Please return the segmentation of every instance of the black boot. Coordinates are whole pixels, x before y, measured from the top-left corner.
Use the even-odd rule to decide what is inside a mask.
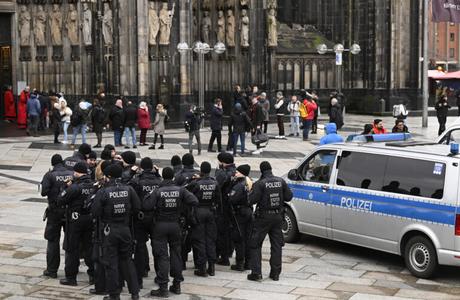
[[[205,266],[204,266],[202,267],[201,267],[195,270],[194,273],[197,276],[202,277],[206,277],[208,276]]]
[[[140,299],[139,294],[133,294],[132,296],[131,294],[131,299],[134,300],[139,300]]]
[[[155,144],[153,144],[153,145],[148,148],[150,149],[155,149]]]
[[[231,270],[243,272],[241,271],[244,271],[244,263],[242,261],[238,262],[237,260],[236,264],[232,265],[231,266]]]
[[[55,272],[51,272],[47,270],[44,270],[43,272],[43,276],[49,277],[52,278],[57,278],[57,273]]]
[[[157,148],[161,150],[162,149],[164,149],[164,145],[163,144],[159,146],[161,147]]]
[[[68,278],[67,277],[62,279],[61,278],[60,283],[61,285],[76,286],[77,286],[77,282],[76,279]]]
[[[252,273],[247,275],[247,279],[251,281],[258,281],[258,282],[262,281],[262,275],[260,274],[256,274]]]
[[[177,295],[180,295],[181,293],[181,289],[180,282],[173,281],[173,286],[172,284],[169,288],[169,291]]]
[[[168,298],[169,297],[169,293],[167,288],[167,284],[161,284],[159,288],[159,289],[150,291],[152,292],[149,294],[154,297],[164,298]]]
[[[103,300],[120,300],[120,295],[111,295],[103,297]]]
[[[97,295],[104,295],[108,294],[104,291],[99,291],[94,288],[95,289],[90,289],[89,292],[90,294]]]
[[[209,263],[208,267],[207,272],[210,276],[215,276],[215,267],[214,263]]]
[[[277,274],[270,272],[269,278],[270,278],[274,281],[279,281],[279,274]]]
[[[230,266],[230,262],[228,257],[222,257],[218,259],[216,263],[216,264],[226,266]]]

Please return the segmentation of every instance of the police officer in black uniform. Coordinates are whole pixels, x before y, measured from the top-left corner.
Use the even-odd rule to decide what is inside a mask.
[[[282,248],[284,244],[282,229],[284,210],[284,203],[290,201],[293,195],[286,183],[283,179],[272,174],[272,168],[269,162],[265,161],[260,164],[261,178],[254,185],[252,190],[249,195],[249,201],[250,205],[257,204],[250,244],[251,252],[250,256],[251,262],[251,273],[247,277],[248,280],[258,281],[262,280],[261,261],[261,252],[262,244],[267,234],[269,235],[271,247],[270,265],[271,269],[269,277],[274,281],[278,281],[281,271],[282,259]]]
[[[66,211],[66,224],[68,227],[65,234],[64,248],[66,252],[65,259],[65,278],[60,280],[60,284],[75,286],[77,285],[76,277],[77,277],[80,260],[80,243],[84,252],[84,256],[85,262],[88,267],[89,282],[92,284],[94,271],[92,259],[92,243],[91,243],[93,227],[92,217],[90,213],[89,205],[95,191],[94,183],[88,174],[88,165],[84,162],[78,162],[74,167],[74,179],[66,184],[70,185],[60,195],[57,202],[58,206],[67,206]]]
[[[85,143],[84,143],[79,146],[79,150],[72,155],[64,160],[64,164],[67,169],[71,171],[73,171],[74,166],[79,162],[86,162],[88,156],[91,152],[91,146]]]
[[[231,257],[233,250],[231,239],[231,231],[230,226],[231,222],[230,207],[228,199],[228,195],[230,191],[231,183],[231,178],[235,175],[236,169],[234,163],[234,157],[229,153],[222,152],[218,156],[219,164],[219,168],[216,172],[216,180],[218,181],[222,194],[222,206],[217,209],[218,216],[217,221],[218,238],[217,239],[217,253],[218,259],[216,263],[220,265],[230,266],[229,258]]]
[[[128,184],[133,177],[137,174],[138,168],[135,164],[136,164],[136,155],[134,152],[130,151],[126,151],[121,154],[123,169],[121,180],[123,183]]]
[[[192,228],[192,240],[193,252],[196,257],[196,266],[195,275],[204,277],[208,275],[215,276],[216,246],[217,230],[215,219],[215,211],[216,207],[221,205],[221,192],[217,182],[214,178],[210,177],[211,165],[207,162],[202,162],[200,169],[201,173],[199,178],[188,185],[187,189],[190,191],[198,198],[199,204],[195,209],[196,223]],[[206,264],[208,264],[208,268],[206,271]]]
[[[127,282],[132,299],[139,299],[139,287],[135,268],[132,261],[133,245],[133,237],[130,224],[131,224],[133,215],[137,215],[140,210],[140,201],[136,193],[132,187],[122,183],[120,179],[123,171],[119,164],[112,164],[106,168],[106,173],[109,181],[96,194],[92,208],[92,214],[96,217],[100,217],[104,228],[103,246],[105,261],[106,289],[109,295],[103,299],[120,299],[120,294],[121,290],[119,268],[123,274],[123,277]]]
[[[193,175],[197,175],[201,172],[193,167],[195,162],[192,154],[186,153],[188,154],[183,155],[182,160],[183,168],[176,173],[175,174],[175,178],[174,180],[176,184],[180,186],[184,186],[191,182]]]
[[[61,155],[56,154],[52,157],[51,162],[53,169],[46,173],[43,178],[41,184],[41,195],[48,197],[48,206],[45,212],[45,217],[47,221],[44,235],[47,242],[47,255],[46,253],[47,267],[44,271],[42,275],[57,279],[57,273],[60,262],[60,244],[61,228],[65,230],[65,207],[58,206],[57,199],[61,191],[66,185],[66,181],[72,180],[73,172],[68,170],[64,165]]]
[[[169,297],[168,287],[169,273],[174,279],[173,284],[169,289],[172,293],[181,294],[180,284],[183,280],[182,271],[181,246],[181,230],[179,220],[184,206],[197,206],[198,202],[197,198],[183,187],[178,186],[173,182],[174,175],[174,171],[168,167],[163,169],[162,174],[164,180],[158,189],[148,196],[144,204],[147,211],[154,210],[156,223],[154,229],[153,248],[155,260],[158,268],[157,273],[159,289],[150,291],[152,296],[161,297]],[[169,256],[168,253],[168,244],[169,246]]]
[[[181,158],[177,155],[174,155],[171,159],[171,165],[175,174],[175,175],[180,172],[183,168],[182,166],[182,162]]]
[[[149,255],[146,243],[149,239],[153,239],[153,234],[154,220],[153,211],[147,211],[144,207],[143,202],[147,195],[151,193],[157,189],[162,181],[157,169],[154,166],[152,161],[149,157],[145,157],[141,161],[140,165],[142,172],[131,180],[131,185],[136,192],[141,202],[141,210],[137,216],[134,216],[134,230],[136,242],[134,261],[136,268],[138,281],[141,288],[142,288],[142,278],[149,272],[145,270],[149,265]]]
[[[249,205],[248,196],[251,187],[249,186],[247,182],[250,171],[250,165],[241,165],[236,168],[236,173],[232,180],[232,186],[228,198],[231,206],[232,220],[232,239],[234,243],[236,255],[236,263],[230,267],[231,269],[237,271],[242,271],[250,269],[249,264],[250,250],[248,246],[253,212],[252,206]]]

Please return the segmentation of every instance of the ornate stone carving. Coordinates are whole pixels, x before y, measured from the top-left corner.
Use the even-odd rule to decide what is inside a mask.
[[[54,4],[51,12],[50,13],[50,26],[51,38],[51,42],[53,46],[61,46],[62,44],[62,22],[63,20],[62,15],[59,4]]]
[[[20,11],[18,19],[19,28],[20,42],[20,46],[30,46],[30,35],[31,23],[30,25],[31,20],[31,16],[25,5],[21,5]]]
[[[83,42],[85,46],[89,46],[92,45],[92,12],[88,4],[89,3],[83,3],[83,24],[82,28]]]
[[[218,42],[220,42],[225,43],[226,41],[225,37],[226,33],[225,24],[226,26],[226,20],[225,18],[224,13],[221,9],[218,13],[217,28],[217,38]]]
[[[276,9],[277,7],[277,0],[267,0],[267,8],[270,9]]]
[[[79,43],[79,37],[78,30],[79,26],[78,21],[78,14],[76,8],[74,4],[70,4],[69,7],[69,11],[67,19],[66,26],[67,31],[69,40],[71,45],[78,45]]]
[[[240,0],[240,5],[243,6],[249,6],[249,0]]]
[[[211,8],[211,0],[203,0],[202,4],[202,8],[206,10],[210,10]]]
[[[244,47],[249,47],[249,26],[250,22],[248,14],[246,9],[243,9],[241,12],[241,46]]]
[[[163,4],[159,14],[160,26],[160,33],[159,44],[162,45],[169,45],[170,41],[170,37],[172,24],[172,20],[174,15],[175,2],[173,5],[172,11],[168,9],[168,3],[163,3]]]
[[[42,5],[38,5],[37,8],[37,12],[35,13],[34,22],[34,27],[35,45],[38,46],[45,46],[46,44],[46,36],[45,38],[46,30],[46,24],[47,18],[46,14]]]
[[[235,0],[226,0],[226,7],[229,8],[233,8],[235,5]]]
[[[226,45],[229,47],[234,47],[235,45],[235,19],[232,10],[228,10],[227,13],[226,33]]]
[[[277,27],[277,22],[275,9],[270,9],[268,12],[267,18],[268,36],[268,46],[271,47],[276,47],[278,46]]]
[[[226,5],[225,0],[217,0],[217,5],[218,9],[222,10],[225,9]]]
[[[156,40],[160,27],[159,19],[155,7],[155,3],[150,1],[149,6],[148,18],[149,26],[149,45],[155,45],[157,44]]]
[[[201,37],[203,42],[209,43],[210,41],[210,31],[212,22],[208,11],[204,11],[202,20],[201,29]]]
[[[104,13],[102,22],[104,43],[105,45],[109,46],[113,45],[113,18],[112,11],[110,7],[110,3],[106,2],[105,4],[104,2]]]

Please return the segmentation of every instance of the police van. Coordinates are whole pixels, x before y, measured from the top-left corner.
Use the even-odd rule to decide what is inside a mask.
[[[436,142],[442,144],[449,144],[454,142],[459,144],[460,140],[460,118],[459,118],[453,122],[437,139]]]
[[[294,195],[293,200],[287,204],[283,231],[286,242],[294,242],[299,233],[303,233],[375,249],[403,256],[407,267],[414,276],[428,279],[435,271],[438,265],[460,266],[460,189],[460,157],[457,146],[452,152],[449,146],[432,143],[422,145],[412,142],[393,142],[384,144],[368,143],[349,143],[325,145],[317,148],[294,169],[289,172],[286,179]]]

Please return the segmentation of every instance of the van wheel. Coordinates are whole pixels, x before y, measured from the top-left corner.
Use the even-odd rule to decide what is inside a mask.
[[[286,209],[282,230],[284,237],[284,241],[288,243],[292,243],[296,241],[297,240],[299,235],[297,221],[294,215],[294,214],[290,208],[284,208]]]
[[[438,266],[437,255],[434,247],[431,241],[427,238],[423,236],[417,236],[410,238],[405,247],[404,256],[406,266],[413,275],[420,278],[430,278],[436,270]]]

